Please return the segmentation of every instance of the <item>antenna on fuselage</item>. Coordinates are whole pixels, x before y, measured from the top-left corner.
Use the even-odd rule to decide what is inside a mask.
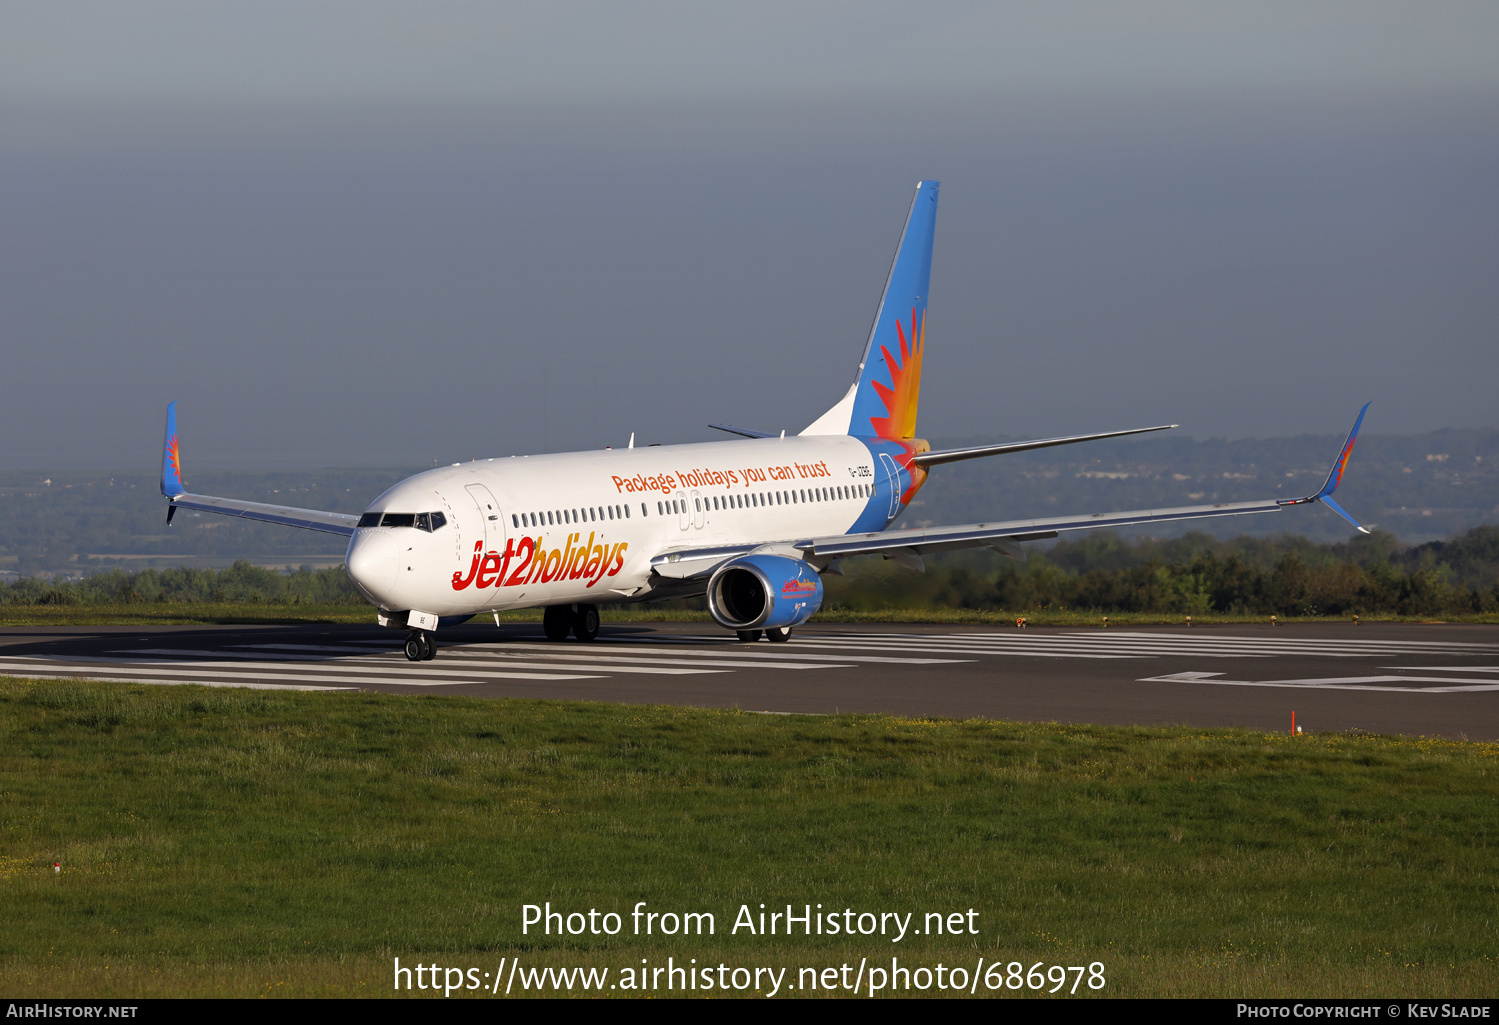
[[[631,432],[628,448],[633,449],[635,446],[635,433]]]

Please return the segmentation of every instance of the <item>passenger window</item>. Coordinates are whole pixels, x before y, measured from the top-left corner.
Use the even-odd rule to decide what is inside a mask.
[[[367,512],[360,517],[357,526],[360,528],[366,528],[379,526],[382,514],[378,512]]]
[[[512,524],[513,528],[519,528],[520,524],[517,514],[512,513]]]

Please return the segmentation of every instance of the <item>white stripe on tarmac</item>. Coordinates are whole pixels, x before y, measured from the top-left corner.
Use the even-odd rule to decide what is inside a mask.
[[[643,655],[691,656],[718,659],[752,658],[769,661],[791,658],[801,661],[856,662],[923,665],[936,664],[950,664],[973,661],[969,659],[910,658],[876,656],[839,655],[835,656],[804,653],[799,645],[791,651],[764,650],[756,651],[748,645],[724,642],[715,650],[697,648],[667,647],[663,648],[631,647],[631,654],[623,654],[615,650],[615,640],[601,643],[597,651],[608,651],[611,657],[637,659],[636,653]],[[559,652],[555,646],[528,642],[466,644],[456,647],[452,650],[493,650],[499,653],[518,650],[543,654],[571,654],[571,649]],[[754,665],[762,665],[758,660]]]
[[[205,679],[159,679],[134,676],[100,676],[84,673],[64,673],[27,668],[0,668],[0,674],[29,679],[81,679],[96,682],[106,682],[135,683],[153,685],[200,685],[209,687],[228,688],[234,687],[265,690],[324,691],[344,691],[358,688],[338,686],[318,686],[291,684],[280,685],[235,678],[221,680]],[[113,672],[127,672],[130,670],[109,670]]]
[[[326,674],[315,675],[287,674],[252,678],[221,671],[137,670],[116,666],[103,671],[114,674],[134,674],[130,676],[96,676],[84,667],[65,673],[52,669],[43,670],[29,667],[7,667],[0,664],[0,673],[28,678],[83,679],[118,682],[201,684],[207,686],[241,686],[262,689],[287,689],[325,691],[358,689],[359,685],[412,686],[417,687],[483,685],[492,679],[466,679],[462,678],[410,680],[386,677],[367,677]],[[507,678],[554,681],[604,678],[586,675],[499,674]],[[328,681],[348,686],[293,686],[268,681]],[[160,677],[189,677],[185,679],[160,679]]]
[[[481,655],[471,664],[482,664],[483,658],[508,661],[523,654],[550,659],[633,663],[699,667],[774,668],[796,670],[828,668],[850,668],[850,665],[830,665],[791,661],[762,662],[725,660],[736,653],[726,652],[667,651],[662,653],[677,657],[659,658],[646,654],[624,654],[605,648],[582,647],[563,650],[537,645],[488,645],[466,644],[445,649],[451,654],[442,661],[452,662],[452,656]],[[293,647],[310,651],[340,652],[368,657],[368,653],[316,645],[284,646],[258,645],[254,647]],[[682,655],[713,657],[714,661],[706,664],[697,658],[683,658]],[[839,660],[831,656],[809,656],[835,663]]]
[[[841,642],[808,641],[798,642],[798,647],[813,647],[826,649],[880,652],[923,652],[945,654],[973,655],[1024,654],[1042,657],[1063,657],[1113,659],[1128,659],[1142,656],[1132,653],[1097,653],[1076,650],[1074,645],[1063,648],[1029,648],[1010,650],[987,647],[920,646]]]
[[[117,672],[147,672],[171,675],[187,675],[187,671],[222,676],[247,675],[249,670],[271,670],[263,679],[340,679],[345,681],[419,684],[422,679],[462,674],[464,679],[457,682],[483,682],[470,679],[475,676],[498,679],[558,680],[600,678],[596,675],[574,675],[554,672],[532,673],[487,670],[476,672],[465,668],[453,669],[421,663],[422,668],[397,664],[388,669],[359,663],[338,663],[304,664],[294,667],[309,675],[295,676],[282,672],[288,668],[287,663],[233,663],[229,665],[213,662],[94,657],[87,662],[75,662],[47,656],[25,656],[10,660],[0,660],[0,670],[7,666],[65,665],[83,672],[91,671],[90,663],[102,663],[100,671]],[[515,669],[536,668],[540,669],[567,668],[544,665],[514,664]],[[347,675],[350,671],[377,675],[356,677]],[[140,666],[139,670],[127,669],[128,666]]]
[[[1246,681],[1219,679],[1220,674],[1191,672],[1142,679],[1136,682],[1167,682],[1218,685],[1222,686],[1352,690],[1414,694],[1432,694],[1489,691],[1499,691],[1499,684],[1489,679],[1455,679],[1448,677],[1380,676],[1262,681]],[[1427,687],[1374,686],[1374,684],[1416,683],[1421,682],[1441,683],[1447,686]],[[1471,684],[1466,686],[1453,684]]]
[[[423,663],[410,663],[401,658],[376,659],[369,656],[312,660],[307,656],[284,656],[182,649],[137,649],[140,653],[201,656],[216,656],[225,661],[259,658],[278,659],[274,662],[234,661],[235,666],[266,668],[283,668],[289,663],[295,663],[305,669],[348,667],[377,672],[422,673],[431,674],[454,670],[460,667],[465,671],[478,670],[497,665],[494,659],[466,659],[449,657]],[[682,675],[721,672],[719,668],[705,667],[698,668],[654,667],[635,665],[612,665],[601,661],[588,667],[602,672],[668,675]],[[506,660],[504,664],[513,668],[532,669],[568,668],[544,662],[525,662]],[[500,678],[550,678],[545,676],[527,676],[498,671],[490,674]],[[177,662],[164,664],[212,665],[216,662]],[[391,666],[388,670],[380,667]]]
[[[1488,651],[1499,649],[1499,645],[1472,642],[1442,641],[1332,639],[1300,638],[1292,639],[1264,638],[1262,643],[1348,646],[1366,650],[1392,646],[1430,650],[1442,649]],[[1120,631],[1116,634],[1111,630],[1109,635],[1124,638],[1133,638],[1178,641],[1209,642],[1261,642],[1259,638],[1226,635],[1211,638],[1193,634],[1159,633]],[[1075,634],[1067,633],[1059,636],[1091,636],[1088,634]]]

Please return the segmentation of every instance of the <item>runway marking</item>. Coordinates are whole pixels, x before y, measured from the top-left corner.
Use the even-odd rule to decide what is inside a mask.
[[[0,659],[0,672],[12,667],[23,669],[37,665],[66,665],[70,670],[85,675],[96,671],[151,673],[162,675],[189,675],[193,673],[221,676],[245,675],[246,670],[269,670],[261,679],[298,679],[391,684],[408,683],[411,671],[406,665],[392,664],[389,668],[363,663],[302,663],[294,667],[284,663],[235,662],[227,664],[200,661],[116,658],[97,656],[76,659],[59,656],[16,656],[9,659]],[[500,671],[478,672],[440,668],[425,668],[413,685],[422,685],[426,682],[460,673],[463,679],[440,681],[451,683],[482,683],[477,677],[500,679],[565,680],[598,677],[553,672],[527,673]],[[295,676],[284,671],[293,667],[311,675]],[[549,666],[519,665],[514,668],[553,668]],[[350,670],[372,675],[357,676],[349,675]]]
[[[1357,690],[1393,693],[1425,694],[1499,691],[1499,683],[1489,679],[1466,679],[1446,677],[1394,676],[1336,677],[1331,678],[1260,681],[1248,681],[1221,679],[1222,673],[1185,672],[1141,679],[1136,682],[1168,682],[1219,685],[1225,686]],[[1447,685],[1438,687],[1373,686],[1377,684],[1414,683],[1431,682]],[[1452,684],[1472,684],[1467,686],[1456,686]]]
[[[804,653],[798,644],[791,651],[755,649],[748,645],[725,641],[718,650],[678,647],[653,648],[641,646],[632,648],[632,652],[644,654],[680,655],[685,652],[694,656],[719,659],[752,658],[766,661],[787,658],[793,658],[799,661],[819,660],[829,662],[861,662],[887,664],[910,664],[915,665],[952,664],[975,661],[971,659],[907,658],[886,656],[826,655]],[[549,644],[528,642],[485,643],[462,645],[463,650],[483,649],[500,651],[515,650],[561,654],[588,651],[582,648],[559,650]],[[599,644],[603,647],[611,648],[619,642],[612,638]],[[636,655],[624,655],[611,651],[613,657],[632,658]],[[757,661],[753,665],[760,666],[763,662]]]
[[[222,680],[197,678],[184,680],[115,676],[101,676],[77,673],[63,673],[30,669],[0,669],[0,674],[32,679],[85,679],[97,682],[113,682],[155,685],[198,685],[220,688],[242,688],[272,690],[312,691],[316,692],[353,690],[358,688],[339,686],[319,686],[295,684],[271,684],[243,678],[230,678]],[[121,673],[126,670],[114,670]]]
[[[620,653],[607,648],[589,649],[550,650],[538,645],[462,644],[443,649],[450,654],[446,658],[440,653],[436,662],[450,664],[456,661],[451,655],[480,656],[463,664],[481,664],[482,660],[505,661],[526,656],[562,660],[586,660],[600,662],[619,662],[694,667],[702,671],[711,671],[722,666],[746,668],[773,668],[795,670],[850,667],[837,665],[832,657],[823,657],[834,664],[813,663],[805,661],[731,661],[733,652],[688,652],[715,658],[711,666],[694,659],[682,658],[682,651],[667,651],[662,653],[674,657],[655,657],[649,653]],[[312,650],[338,650],[327,647],[307,645],[301,647]]]
[[[450,657],[422,663],[409,663],[404,657],[372,658],[368,655],[342,659],[334,658],[310,659],[306,656],[283,656],[190,649],[137,649],[138,653],[164,655],[216,656],[229,659],[276,659],[271,663],[246,661],[236,664],[252,667],[270,668],[295,663],[311,668],[318,666],[348,666],[402,674],[418,672],[428,675],[449,671],[455,667],[476,668],[498,665],[494,659],[466,659]],[[598,665],[590,668],[622,673],[653,673],[672,675],[720,672],[718,668],[656,668],[633,665]],[[523,662],[506,660],[504,664],[514,668],[537,669],[555,668],[550,662]],[[500,672],[489,675],[544,679],[550,676],[515,675]],[[381,665],[390,665],[391,669],[380,669]],[[210,665],[214,663],[189,663]]]

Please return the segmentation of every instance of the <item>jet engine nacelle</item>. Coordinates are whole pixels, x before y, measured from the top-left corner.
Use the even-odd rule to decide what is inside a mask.
[[[815,569],[800,559],[770,554],[750,554],[729,561],[715,571],[708,584],[707,595],[710,612],[719,625],[736,630],[785,628],[803,624],[819,609],[824,593],[821,578]]]

